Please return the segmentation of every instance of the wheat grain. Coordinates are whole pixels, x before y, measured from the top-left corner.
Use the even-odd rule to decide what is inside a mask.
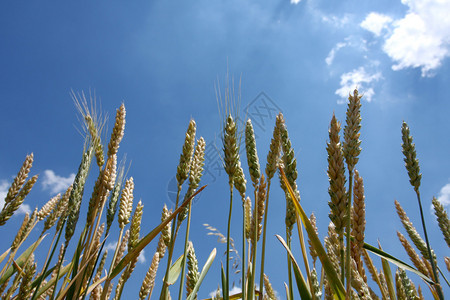
[[[7,194],[4,200],[4,207],[14,199],[24,184],[26,179],[27,178],[33,163],[34,157],[33,153],[30,153],[32,154],[26,156],[26,158],[21,167],[21,168],[15,178],[9,189]]]
[[[124,135],[125,124],[126,122],[125,120],[126,112],[124,104],[122,103],[119,109],[117,109],[115,120],[115,122],[108,147],[108,151],[107,156],[110,157],[117,153],[119,146],[120,143]]]
[[[133,177],[130,177],[125,183],[125,185],[122,191],[122,195],[121,195],[119,212],[118,219],[119,226],[122,230],[125,226],[125,225],[129,223],[129,218],[131,213],[133,201],[133,196],[134,184]]]

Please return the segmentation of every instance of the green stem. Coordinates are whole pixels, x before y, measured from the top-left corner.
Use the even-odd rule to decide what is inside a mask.
[[[171,237],[169,247],[169,251],[166,270],[165,274],[162,288],[160,296],[160,300],[165,300],[168,288],[167,280],[168,280],[169,271],[171,264],[176,236],[176,231],[175,230],[176,226],[177,218],[174,218],[173,221],[171,233]],[[181,190],[181,185],[178,185],[178,187],[176,199],[175,210],[178,208],[179,198]]]
[[[230,238],[231,220],[232,210],[233,190],[233,182],[234,181],[230,180],[230,201],[229,212],[227,230],[227,244],[226,261],[227,259],[226,266],[226,280],[224,289],[223,293],[224,297],[224,300],[229,300],[229,267],[230,247]]]
[[[265,252],[266,239],[267,219],[268,212],[269,198],[270,186],[271,182],[269,178],[267,186],[267,191],[265,207],[264,223],[263,228],[263,236],[262,247],[261,260],[261,264],[260,269],[261,267],[260,278],[260,289],[259,300],[262,300],[263,296],[263,292],[264,282],[263,278],[264,276],[264,272]]]
[[[294,299],[293,296],[293,291],[292,276],[291,259],[289,255],[290,254],[287,254],[288,270],[288,280],[289,286],[288,284],[289,292],[289,297],[290,299]],[[288,248],[291,249],[291,239],[287,226],[286,228],[286,237]]]
[[[242,203],[243,213],[243,218],[242,237],[242,272],[241,276],[242,292],[242,299],[247,299],[245,298],[246,294],[246,245],[245,231],[246,226],[245,209],[245,200],[244,198]]]
[[[437,291],[439,298],[439,299],[443,300],[444,298],[441,287],[439,281],[438,274],[437,272],[434,258],[433,258],[430,246],[426,229],[425,221],[424,219],[422,206],[420,196],[418,189],[416,189],[416,193],[418,201],[420,212],[421,219],[424,232],[425,239],[426,241],[428,254],[431,265],[432,266],[433,274],[435,278],[437,285],[436,291]]]
[[[185,269],[187,252],[189,236],[190,229],[191,213],[191,202],[192,204],[191,200],[188,205],[188,213],[186,231],[185,239],[184,252],[182,262],[182,269],[181,280],[179,290],[179,297],[178,299],[182,300],[183,289],[185,274]]]
[[[346,278],[347,282],[346,289],[346,298],[351,300],[351,259],[350,255],[351,251],[350,242],[351,216],[352,198],[353,192],[352,188],[353,184],[353,171],[349,169],[349,184],[348,197],[348,201],[346,209],[346,258],[345,263],[346,261]]]
[[[255,186],[255,209],[254,218],[255,222],[253,230],[254,230],[254,234],[251,238],[253,239],[252,252],[252,268],[250,289],[250,295],[251,295],[250,299],[253,300],[254,298],[255,292],[255,288],[254,281],[255,283],[256,259],[257,242],[258,228],[258,204],[259,202],[257,198],[257,191]]]

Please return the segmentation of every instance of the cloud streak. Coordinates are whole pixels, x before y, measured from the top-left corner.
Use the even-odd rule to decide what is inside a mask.
[[[57,194],[57,193],[65,191],[73,182],[75,178],[75,174],[73,173],[71,174],[67,177],[60,176],[55,174],[56,173],[52,170],[45,170],[42,182],[43,189],[46,190],[50,190],[50,194]]]

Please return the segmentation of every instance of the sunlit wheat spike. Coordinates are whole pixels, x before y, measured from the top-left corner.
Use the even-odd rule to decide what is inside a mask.
[[[198,262],[195,253],[193,245],[191,241],[189,241],[189,243],[187,253],[187,264],[188,272],[186,276],[186,286],[187,296],[189,296],[193,291],[196,284],[199,279],[200,274],[198,270]],[[195,295],[193,299],[197,299],[197,295]]]
[[[26,227],[30,218],[29,215],[29,213],[26,213],[23,221],[21,226],[16,234],[15,238],[10,248],[11,248],[10,252],[14,252],[15,250],[19,245],[22,241],[22,235],[25,230]]]
[[[119,226],[122,230],[125,226],[125,225],[129,223],[129,218],[131,213],[133,201],[133,196],[134,184],[133,177],[130,177],[125,183],[125,185],[122,191],[120,202],[120,205],[118,219]]]
[[[314,267],[311,272],[311,276],[310,276],[312,284],[313,290],[314,295],[316,299],[321,299],[322,293],[322,292],[319,280],[316,269]]]
[[[100,261],[100,263],[98,267],[93,281],[94,283],[100,280],[106,261],[106,259],[108,252],[109,251],[105,250]],[[99,300],[101,296],[102,290],[103,292],[102,285],[100,284],[98,285],[97,285],[91,293],[90,300]]]
[[[380,279],[379,278],[378,272],[372,260],[365,249],[361,252],[365,263],[373,281],[378,283]],[[381,289],[384,287],[380,286],[378,287]]]
[[[24,274],[20,285],[18,294],[17,299],[27,299],[31,296],[32,286],[32,280],[36,272],[37,265],[34,261],[34,254],[32,254],[24,270]]]
[[[339,264],[340,264],[339,257],[339,246],[338,235],[335,229],[335,225],[331,222],[328,227],[328,235],[325,239],[324,243],[327,251],[328,256],[333,266],[338,273],[340,273],[340,269]]]
[[[274,175],[278,167],[280,157],[281,149],[281,142],[280,129],[284,122],[283,115],[280,113],[276,118],[276,123],[274,127],[273,134],[270,145],[270,149],[267,158],[267,162],[265,171],[267,176],[267,180],[270,181]]]
[[[143,212],[143,205],[141,201],[139,201],[136,208],[131,221],[130,230],[130,237],[128,241],[128,247],[129,251],[133,249],[138,244],[140,237],[140,230]]]
[[[249,173],[254,186],[257,186],[260,176],[260,167],[258,155],[257,156],[256,141],[254,131],[251,120],[249,118],[246,123],[245,134],[245,140],[247,159],[249,169]]]
[[[67,222],[66,226],[65,235],[66,242],[68,244],[74,233],[77,222],[78,221],[81,203],[84,190],[84,186],[88,175],[93,153],[92,147],[88,147],[90,148],[84,153],[76,176],[74,180],[73,187],[69,197],[67,217]]]
[[[125,120],[126,112],[124,104],[122,103],[119,109],[117,109],[115,120],[115,122],[109,143],[108,148],[108,154],[107,152],[108,158],[117,153],[119,146],[119,145],[124,135],[125,124],[126,122]]]
[[[122,258],[124,254],[127,247],[127,243],[129,238],[130,231],[128,230],[126,230],[120,245],[115,246],[120,248],[119,249],[114,263],[114,267],[117,266],[117,265]]]
[[[424,240],[422,239],[403,209],[400,204],[397,200],[395,200],[395,204],[397,212],[398,215],[401,220],[402,223],[410,238],[413,242],[416,247],[420,252],[422,256],[423,256],[427,259],[429,259],[428,250],[427,251],[427,246]],[[436,258],[433,251],[432,252],[433,258],[436,259]]]
[[[117,210],[117,206],[120,194],[120,192],[122,188],[125,168],[124,167],[124,160],[122,160],[120,164],[117,172],[116,181],[113,188],[108,205],[107,212],[107,230],[106,230],[108,233],[111,226],[115,216]]]
[[[36,182],[38,177],[38,175],[34,175],[33,177],[26,182],[23,186],[23,187],[12,201],[11,201],[4,207],[0,213],[0,226],[4,225],[8,219],[10,219],[13,214],[19,209],[20,205],[24,202],[25,198],[31,190],[33,186]]]
[[[415,289],[414,285],[410,279],[408,278],[406,273],[403,269],[399,269],[399,275],[406,297],[406,299],[417,299],[418,297],[417,293]]]
[[[238,160],[237,165],[235,170],[234,179],[234,184],[235,188],[239,191],[243,202],[245,199],[246,185],[246,181],[245,177],[241,164],[240,159],[238,154],[237,159]]]
[[[448,246],[449,248],[450,246],[450,221],[444,207],[439,200],[438,200],[434,197],[433,196],[432,202],[439,226],[443,234],[445,240]]]
[[[187,201],[195,192],[199,185],[203,172],[204,160],[205,148],[206,144],[202,136],[198,141],[195,149],[193,158],[191,164],[189,178],[189,186],[184,198],[184,201]],[[183,210],[178,214],[178,218],[179,224],[186,218],[188,211],[188,206],[185,206]]]
[[[85,120],[87,127],[87,128],[91,136],[93,143],[95,146],[95,154],[98,167],[100,168],[103,166],[104,162],[104,153],[100,135],[103,128],[104,122],[103,124],[99,124],[97,118],[93,119],[90,114],[85,115]]]
[[[43,232],[44,232],[54,226],[57,220],[63,213],[67,208],[69,197],[72,189],[72,185],[70,185],[62,197],[60,198],[55,207],[47,218],[44,224],[44,227]]]
[[[360,112],[361,104],[360,100],[362,96],[358,94],[357,88],[355,89],[353,95],[349,94],[348,101],[349,99],[346,115],[346,125],[344,128],[344,139],[343,152],[349,171],[353,171],[353,167],[354,168],[358,161],[358,157],[361,151],[360,145],[361,143],[360,137],[361,121],[361,117]]]
[[[23,232],[21,234],[21,238],[20,236],[21,241],[25,240],[28,235],[34,227],[35,224],[37,219],[37,213],[38,211],[36,207],[35,209],[32,213],[27,223],[24,228]]]
[[[365,200],[363,178],[359,176],[359,172],[355,169],[354,186],[354,198],[352,222],[352,234],[355,238],[357,242],[356,244],[358,248],[362,248],[364,241],[365,223],[366,225],[365,214]]]
[[[400,274],[400,270],[398,267],[395,274],[395,281],[397,297],[398,300],[409,300],[407,297],[406,292],[403,286],[402,280]]]
[[[276,294],[271,284],[267,275],[265,273],[264,276],[264,283],[265,291],[268,296],[270,300],[275,300],[277,299]]]
[[[313,259],[313,263],[315,266],[315,263],[318,257],[318,255],[310,239],[308,237],[309,250],[311,257]],[[316,218],[314,214],[315,213],[311,213],[309,220],[315,231],[318,236],[318,229],[316,225]]]
[[[426,275],[428,275],[428,271],[425,264],[423,262],[420,257],[404,236],[399,232],[397,230],[397,235],[403,247],[407,253],[410,259],[413,263],[416,268],[421,272]]]
[[[13,200],[19,192],[23,185],[24,185],[26,178],[27,178],[33,163],[34,157],[33,153],[30,153],[32,154],[26,156],[25,160],[22,165],[21,169],[19,171],[10,187],[6,196],[4,200],[4,204],[5,206]]]
[[[161,235],[163,238],[165,244],[167,248],[168,247],[170,243],[171,235],[172,222],[171,220],[161,231]],[[169,217],[172,212],[172,210],[168,210],[168,209],[166,205],[164,205],[161,218],[161,222],[163,222]],[[165,255],[160,253],[161,258]]]
[[[336,227],[336,232],[341,236],[343,232],[346,213],[347,197],[345,184],[346,182],[344,162],[343,151],[341,146],[339,133],[340,129],[340,124],[333,113],[329,131],[329,142],[327,143],[328,163],[328,169],[327,173],[329,178],[329,187],[328,191],[331,200],[329,204],[331,211],[329,217]]]
[[[351,262],[351,266],[352,278],[351,276],[352,283],[352,287],[356,289],[359,298],[362,299],[372,299],[370,295],[369,287],[360,274],[358,270],[358,267],[355,261],[352,258]]]
[[[188,177],[189,171],[191,164],[192,157],[194,150],[195,141],[196,127],[196,123],[192,118],[189,123],[185,138],[185,140],[180,157],[179,165],[177,167],[177,172],[176,176],[178,184],[180,187]]]
[[[225,127],[224,128],[223,139],[223,143],[224,159],[223,157],[224,168],[229,177],[230,184],[231,186],[233,181],[238,163],[238,153],[237,138],[236,134],[237,130],[236,125],[231,115],[228,115]]]
[[[139,298],[140,300],[144,300],[152,289],[154,285],[157,271],[159,264],[160,259],[159,254],[160,253],[156,252],[153,257],[152,262],[147,272],[142,284],[139,294]]]
[[[61,198],[61,194],[57,194],[57,195],[51,198],[39,211],[37,215],[38,222],[49,216],[56,206],[58,202]]]
[[[404,160],[406,169],[407,169],[411,184],[414,188],[417,193],[420,185],[421,177],[419,163],[418,159],[416,157],[416,151],[412,136],[410,134],[410,130],[406,122],[403,121],[402,126],[402,151],[405,157]]]
[[[279,116],[280,120],[280,133],[281,145],[283,152],[282,158],[279,166],[283,168],[285,172],[286,177],[296,196],[299,201],[300,197],[296,181],[298,175],[297,166],[297,161],[295,157],[295,153],[290,140],[285,122],[282,114],[280,112]],[[293,202],[289,193],[280,174],[280,184],[285,193],[286,201],[286,213],[285,222],[287,229],[288,239],[292,233],[293,226],[296,221],[296,217],[295,208]]]

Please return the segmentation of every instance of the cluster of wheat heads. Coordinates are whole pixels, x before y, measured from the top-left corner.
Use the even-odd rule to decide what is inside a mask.
[[[412,262],[412,266],[364,242],[365,220],[365,201],[363,176],[356,170],[360,151],[361,97],[356,89],[349,97],[345,123],[341,139],[341,125],[334,113],[331,119],[326,147],[328,159],[330,223],[324,241],[319,240],[315,214],[307,216],[300,203],[300,190],[297,184],[297,162],[284,118],[281,113],[277,115],[264,172],[260,166],[252,120],[247,120],[241,134],[232,114],[227,114],[223,125],[223,165],[229,179],[230,203],[226,237],[209,225],[210,234],[218,236],[221,242],[227,244],[226,264],[221,271],[221,284],[213,299],[276,299],[276,294],[264,269],[270,190],[273,179],[276,173],[286,201],[285,237],[276,236],[287,251],[287,270],[279,270],[269,276],[287,275],[286,291],[282,298],[293,299],[297,294],[303,299],[423,299],[422,287],[428,288],[435,299],[444,299],[442,285],[448,282],[428,241],[419,190],[421,176],[415,148],[407,124],[402,125],[402,144],[406,168],[417,197],[422,221],[423,239],[397,200],[394,204],[411,243],[400,231],[398,236]],[[189,123],[176,172],[177,188],[176,204],[170,209],[164,206],[159,224],[145,236],[140,233],[144,209],[141,200],[134,206],[134,179],[125,177],[124,162],[117,164],[118,149],[124,134],[126,112],[123,103],[117,111],[110,139],[107,146],[102,139],[106,121],[90,107],[82,95],[78,107],[82,115],[86,138],[80,165],[74,181],[65,193],[54,196],[40,209],[26,215],[11,245],[0,257],[0,296],[5,299],[120,299],[126,282],[131,277],[140,253],[152,240],[159,236],[154,254],[139,290],[122,298],[150,299],[154,291],[156,274],[162,262],[166,265],[159,295],[160,299],[170,299],[178,293],[178,299],[197,299],[198,290],[217,253],[214,248],[200,271],[193,244],[189,239],[191,215],[191,200],[203,189],[200,185],[204,165],[205,143],[203,138],[196,139],[196,124],[193,119]],[[0,213],[0,226],[4,226],[21,204],[37,180],[37,175],[27,179],[34,159],[32,154],[27,156],[7,194],[4,206]],[[242,249],[240,258],[230,235],[234,190],[238,192],[242,207]],[[439,201],[432,199],[436,217],[446,243],[450,247],[450,222],[446,211]],[[235,252],[235,259],[240,259],[241,293],[230,295],[230,252]],[[244,140],[245,151],[252,189],[248,189],[239,149],[241,136]],[[38,238],[25,250],[22,245],[38,222],[43,222],[43,229]],[[89,173],[95,172],[97,176],[91,195],[85,195],[84,189]],[[175,245],[180,229],[184,229],[184,252],[175,255]],[[118,240],[113,255],[104,250],[105,241]],[[42,250],[42,241],[46,235],[52,236],[48,251]],[[82,205],[87,205],[86,222],[78,222]],[[419,275],[423,282],[414,284],[407,276],[411,272]],[[378,270],[372,259],[376,255],[381,258],[382,269]],[[301,252],[296,254],[291,251],[293,242],[299,244]],[[111,236],[111,226],[118,226],[118,236]],[[450,272],[450,258],[444,257],[444,263]],[[179,280],[179,291],[170,290]],[[187,190],[182,192],[183,183],[188,181]],[[392,265],[398,266],[394,274],[390,269]],[[46,257],[43,261],[36,260],[39,251],[39,257]],[[91,165],[96,165],[95,171],[91,170]],[[368,281],[369,274],[374,283]]]

